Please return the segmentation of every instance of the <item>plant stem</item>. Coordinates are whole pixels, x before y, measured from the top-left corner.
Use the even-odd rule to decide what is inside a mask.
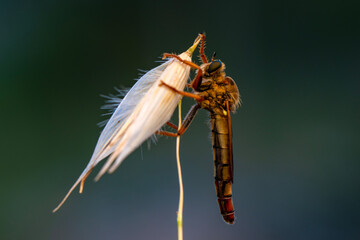
[[[180,136],[178,136],[176,140],[176,154],[177,164],[179,183],[180,192],[179,197],[179,204],[177,214],[178,236],[178,240],[183,240],[183,205],[184,197],[183,186],[181,169],[179,149],[180,147]],[[182,123],[181,122],[181,105],[182,101],[180,99],[178,106],[179,116],[179,120],[178,129],[180,129]]]

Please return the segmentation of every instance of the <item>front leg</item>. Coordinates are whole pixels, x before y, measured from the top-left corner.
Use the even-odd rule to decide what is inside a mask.
[[[202,59],[203,63],[208,63],[208,61],[206,55],[204,54],[205,44],[205,32],[204,34],[200,34],[201,40],[200,55],[201,61]]]
[[[162,81],[161,82],[159,85],[160,86],[164,86],[168,88],[174,92],[183,96],[189,97],[194,99],[198,102],[200,102],[204,100],[203,97],[199,96],[195,94],[190,93],[183,91],[178,90],[175,88],[169,85]]]
[[[200,92],[200,86],[202,82],[202,78],[203,74],[201,69],[197,71],[196,77],[195,77],[190,85],[190,87],[194,89],[195,91]]]
[[[200,67],[196,64],[190,61],[184,60],[177,55],[175,54],[164,53],[162,59],[164,60],[166,58],[174,58],[183,63],[191,67],[192,68],[197,69],[201,71]]]

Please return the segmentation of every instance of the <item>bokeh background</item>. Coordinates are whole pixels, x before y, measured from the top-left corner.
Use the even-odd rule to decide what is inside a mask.
[[[95,124],[105,119],[101,116],[102,94],[115,93],[114,87],[132,87],[140,69],[150,69],[158,65],[157,61],[163,52],[181,53],[189,47],[199,32],[207,32],[207,55],[216,50],[218,56],[227,66],[227,74],[235,79],[242,95],[243,105],[233,117],[235,176],[233,188],[237,223],[231,227],[222,221],[217,204],[213,179],[213,163],[207,112],[202,110],[180,142],[185,192],[184,219],[184,239],[360,239],[360,168],[359,123],[360,111],[359,4],[355,1],[245,1],[0,1],[0,108],[1,156],[0,239],[177,239],[176,213],[178,202],[178,183],[175,156],[175,139],[163,137],[148,150],[147,143],[130,155],[113,175],[105,175],[97,184],[92,181],[93,173],[86,183],[82,196],[75,191],[61,209],[55,214],[51,213],[87,164],[101,130]],[[190,99],[185,99],[184,112],[194,102]]]

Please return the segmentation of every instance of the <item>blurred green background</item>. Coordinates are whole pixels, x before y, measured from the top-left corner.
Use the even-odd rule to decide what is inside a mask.
[[[227,67],[226,73],[236,81],[243,99],[243,105],[233,117],[235,176],[233,188],[237,223],[231,227],[222,221],[217,204],[213,176],[213,162],[207,112],[202,110],[180,142],[185,192],[184,219],[184,239],[360,239],[360,170],[359,123],[360,111],[359,4],[355,1],[254,1],[38,1],[0,1],[0,56],[1,158],[0,239],[177,239],[176,213],[178,200],[178,184],[175,156],[175,139],[162,137],[149,151],[146,143],[128,157],[114,174],[104,176],[97,184],[92,181],[93,173],[87,181],[83,195],[74,192],[63,207],[55,215],[50,211],[57,205],[88,163],[100,132],[96,124],[104,119],[100,106],[104,103],[99,94],[115,93],[114,87],[132,87],[140,69],[150,69],[158,65],[157,61],[163,52],[181,53],[189,47],[199,32],[207,32],[207,55],[211,56],[214,50]],[[186,99],[183,112],[194,102],[190,99]]]

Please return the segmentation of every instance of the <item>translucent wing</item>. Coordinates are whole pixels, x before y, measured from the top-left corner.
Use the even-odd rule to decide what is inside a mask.
[[[229,161],[229,166],[230,170],[231,182],[233,182],[233,152],[232,135],[232,131],[231,116],[230,112],[229,103],[230,102],[226,101],[226,107],[228,127],[228,143]]]

